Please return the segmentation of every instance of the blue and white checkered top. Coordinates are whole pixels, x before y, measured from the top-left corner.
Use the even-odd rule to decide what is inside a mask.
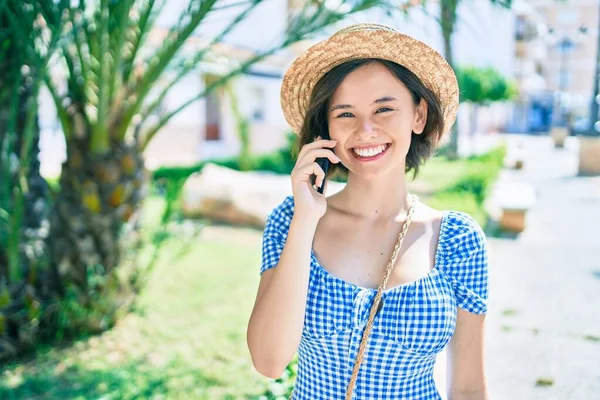
[[[383,294],[383,308],[376,316],[355,389],[354,398],[364,400],[441,399],[434,382],[433,373],[436,356],[448,344],[455,330],[458,306],[472,313],[482,314],[487,312],[488,287],[487,248],[485,236],[479,225],[467,214],[455,211],[444,211],[434,267],[427,275],[413,282],[387,289]],[[361,338],[376,290],[357,286],[334,276],[324,269],[312,253],[307,303],[302,338],[299,346],[298,373],[293,396],[293,400],[344,399]],[[286,240],[290,223],[294,210],[294,200],[290,195],[269,215],[263,237],[263,249],[261,273],[277,265]]]

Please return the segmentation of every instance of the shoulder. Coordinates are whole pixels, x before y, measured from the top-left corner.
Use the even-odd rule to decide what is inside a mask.
[[[286,234],[290,224],[294,211],[294,201],[293,196],[286,196],[284,200],[271,211],[268,216],[265,227],[265,234],[278,232],[282,234]]]
[[[462,252],[472,252],[485,246],[486,242],[485,234],[481,226],[469,214],[458,211],[445,211],[440,236],[440,244],[444,251],[449,253]]]
[[[292,216],[294,211],[294,200],[293,196],[286,196],[282,202],[273,209],[269,215],[269,218],[274,218],[276,219],[281,218],[287,218]]]
[[[270,212],[267,218],[263,234],[262,257],[261,274],[267,270],[276,266],[278,262],[288,235],[289,228],[294,208],[293,196],[288,196]]]
[[[483,231],[479,224],[468,214],[455,211],[447,211],[445,216],[440,243],[441,257],[439,266],[449,279],[454,288],[459,307],[472,313],[481,314],[487,312],[488,287],[488,257],[486,239]]]

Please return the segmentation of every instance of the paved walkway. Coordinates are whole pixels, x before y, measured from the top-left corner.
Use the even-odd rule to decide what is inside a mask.
[[[491,400],[600,400],[600,177],[577,177],[578,139],[568,138],[565,149],[555,149],[549,137],[534,137],[507,135],[506,139],[511,148],[518,142],[522,143],[527,158],[524,170],[504,170],[501,179],[530,183],[536,188],[537,202],[528,215],[528,227],[518,238],[490,238],[490,261],[491,299],[487,328],[487,365]]]

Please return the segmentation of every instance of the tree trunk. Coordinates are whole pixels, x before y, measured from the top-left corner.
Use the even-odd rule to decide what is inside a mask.
[[[455,27],[457,7],[459,0],[440,0],[440,21],[444,44],[444,56],[449,65],[454,68],[452,48],[452,37]],[[450,131],[450,140],[444,152],[448,158],[452,160],[458,158],[458,129],[456,121]]]
[[[74,138],[67,143],[68,159],[63,165],[60,183],[61,189],[52,209],[50,242],[52,263],[57,266],[62,294],[86,310],[85,317],[71,316],[66,331],[80,331],[97,332],[112,326],[119,312],[124,310],[133,300],[135,288],[135,275],[130,275],[128,280],[119,280],[115,272],[122,259],[123,242],[131,237],[125,237],[124,227],[126,222],[134,222],[133,218],[140,207],[146,179],[142,156],[136,145],[114,144],[111,152],[101,155],[95,155],[89,151],[89,143]],[[128,234],[135,236],[135,231]]]
[[[442,29],[443,31],[444,53],[444,57],[448,63],[452,68],[454,68],[452,52],[452,36],[453,32],[452,31],[448,31],[448,27],[447,29]]]
[[[17,169],[11,166],[8,178],[9,195],[1,206],[11,215],[5,226],[18,240],[17,257],[20,280],[10,279],[9,262],[9,254],[12,250],[7,246],[0,246],[0,361],[5,360],[33,347],[40,339],[44,325],[39,324],[43,316],[44,306],[48,304],[57,285],[49,266],[46,240],[48,233],[48,200],[49,196],[47,184],[40,174],[39,149],[39,127],[36,114],[33,129],[33,146],[29,160],[29,165],[19,165]],[[24,85],[18,85],[13,82],[2,84],[8,95],[19,91],[15,131],[9,133],[5,128],[9,125],[10,113],[10,105],[2,99],[0,103],[0,122],[2,142],[7,145],[10,140],[14,145],[7,158],[1,161],[17,166],[14,160],[18,160],[24,145],[25,123],[28,119],[28,103],[32,101],[33,85],[32,81],[25,81]],[[19,174],[26,166],[27,170],[24,197],[20,197],[18,184]],[[21,66],[3,64],[0,70],[3,77],[14,76],[7,70]],[[23,217],[20,221],[13,213],[22,201]]]
[[[44,314],[48,309],[56,292],[57,282],[52,269],[48,262],[48,250],[46,241],[48,233],[49,198],[48,187],[39,172],[40,164],[38,160],[39,146],[39,125],[35,123],[34,143],[27,181],[28,192],[23,199],[24,212],[21,226],[12,229],[19,229],[19,256],[22,280],[16,281],[6,280],[6,258],[0,256],[2,271],[0,290],[8,289],[8,301],[4,307],[0,306],[0,338],[0,362],[31,349],[52,330],[46,324],[40,323],[49,316]],[[26,120],[24,106],[28,100],[29,94],[26,90],[20,101],[19,125]],[[16,149],[20,149],[22,144],[21,135],[17,135]],[[15,173],[11,187],[15,187],[18,177]],[[20,125],[16,132],[23,132]]]

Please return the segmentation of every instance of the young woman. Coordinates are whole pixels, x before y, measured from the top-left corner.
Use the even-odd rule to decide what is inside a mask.
[[[293,193],[270,214],[264,233],[261,280],[248,328],[248,344],[256,370],[266,376],[278,378],[298,350],[299,356],[298,374],[293,395],[293,400],[338,399],[441,399],[432,377],[437,354],[448,347],[448,399],[487,400],[483,355],[483,332],[488,294],[486,237],[476,222],[465,213],[432,209],[407,192],[407,173],[417,173],[420,165],[435,152],[455,120],[458,103],[458,88],[454,72],[441,56],[425,44],[382,25],[360,24],[345,28],[300,56],[285,74],[282,90],[282,106],[287,120],[300,137],[300,149],[292,176]],[[338,193],[327,198],[315,190],[327,179],[316,159],[329,159],[329,173],[347,173],[347,185]]]

